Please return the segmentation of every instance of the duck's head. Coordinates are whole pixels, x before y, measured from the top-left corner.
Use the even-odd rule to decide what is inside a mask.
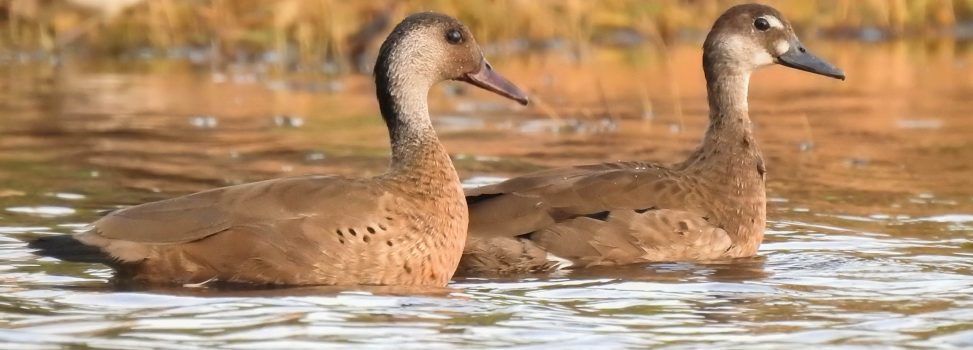
[[[484,57],[471,32],[464,24],[449,16],[430,12],[412,14],[397,25],[381,47],[375,69],[377,79],[386,79],[388,84],[420,84],[427,88],[437,82],[445,80],[457,80],[466,82],[526,105],[528,101],[527,95],[517,87],[496,72]]]
[[[845,80],[844,72],[814,55],[803,46],[789,22],[775,8],[758,4],[746,4],[732,7],[717,19],[704,44],[704,65],[712,69],[748,72],[760,67],[776,63],[785,66],[830,77]]]

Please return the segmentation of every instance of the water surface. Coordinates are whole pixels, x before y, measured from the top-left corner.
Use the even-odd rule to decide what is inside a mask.
[[[214,187],[282,176],[314,173],[379,174],[387,163],[387,138],[368,77],[331,78],[312,74],[272,74],[258,65],[217,69],[162,61],[90,62],[76,60],[7,62],[0,65],[0,260],[0,348],[222,348],[243,349],[347,347],[352,344],[388,348],[529,348],[718,347],[725,348],[840,347],[973,348],[973,118],[973,51],[950,41],[892,44],[808,43],[820,54],[846,70],[850,79],[842,82],[776,67],[757,72],[752,81],[751,112],[768,165],[769,217],[767,237],[758,257],[724,264],[666,263],[503,279],[456,279],[447,290],[417,290],[305,288],[258,291],[199,288],[127,289],[109,285],[110,271],[101,265],[62,262],[33,256],[21,240],[42,235],[73,233],[112,209]],[[683,45],[662,54],[646,47],[628,51],[595,51],[583,59],[555,54],[492,58],[501,72],[531,91],[536,103],[529,109],[456,83],[438,85],[431,94],[436,126],[468,185],[489,183],[524,172],[554,166],[617,160],[679,161],[698,142],[706,123],[705,91],[697,45]]]

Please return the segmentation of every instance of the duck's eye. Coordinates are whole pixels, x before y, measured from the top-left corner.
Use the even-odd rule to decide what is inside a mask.
[[[462,34],[459,30],[455,29],[451,29],[446,32],[446,39],[450,44],[454,44],[454,45],[462,43],[464,39]]]
[[[754,22],[754,26],[757,30],[762,31],[767,31],[770,27],[770,23],[764,18],[757,18]]]

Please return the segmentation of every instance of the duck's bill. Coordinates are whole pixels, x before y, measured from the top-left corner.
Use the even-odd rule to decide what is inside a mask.
[[[523,105],[528,105],[528,98],[526,94],[516,86],[505,78],[500,75],[493,70],[491,66],[485,59],[481,61],[481,65],[478,71],[474,73],[468,73],[460,80],[465,81],[476,86],[516,101]]]
[[[838,79],[845,80],[845,75],[843,71],[836,67],[826,62],[804,49],[802,45],[791,45],[789,50],[777,58],[777,63],[789,67],[800,70],[818,74]]]

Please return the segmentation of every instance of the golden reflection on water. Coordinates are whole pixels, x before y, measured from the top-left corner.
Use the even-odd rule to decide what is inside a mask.
[[[754,74],[750,89],[751,113],[769,168],[769,234],[758,258],[711,264],[665,264],[573,272],[541,279],[460,280],[449,298],[345,294],[333,291],[205,292],[152,290],[153,294],[104,290],[107,271],[101,266],[38,260],[18,240],[31,234],[68,233],[113,208],[227,184],[308,173],[371,175],[384,171],[388,152],[386,131],[378,115],[371,78],[264,74],[250,66],[218,72],[174,62],[66,62],[61,65],[11,65],[0,67],[0,255],[11,263],[0,270],[0,327],[14,330],[0,338],[22,343],[15,335],[76,334],[106,342],[128,339],[149,347],[160,339],[254,345],[262,329],[275,329],[263,345],[272,346],[293,342],[370,342],[369,332],[384,332],[414,341],[501,346],[516,344],[609,345],[720,344],[744,347],[755,344],[908,344],[919,347],[970,344],[973,279],[973,192],[970,188],[973,147],[973,52],[953,41],[887,43],[807,42],[808,48],[845,70],[849,80],[842,82],[774,66]],[[431,92],[434,121],[463,178],[473,183],[551,166],[619,160],[680,161],[698,142],[708,121],[699,47],[678,45],[663,53],[644,48],[628,51],[594,51],[580,62],[571,56],[541,55],[490,58],[500,72],[531,92],[535,105],[525,108],[458,83],[441,84]],[[217,339],[166,322],[193,317],[204,320],[197,327],[226,337]],[[119,322],[131,322],[148,330],[131,333]],[[137,309],[115,321],[104,316]]]
[[[270,176],[316,172],[371,174],[381,171],[388,144],[373,95],[370,77],[356,76],[334,79],[294,76],[272,79],[252,72],[216,73],[189,69],[179,64],[141,63],[114,69],[69,62],[62,67],[7,70],[5,105],[14,107],[13,127],[23,131],[0,139],[2,149],[40,148],[91,166],[145,175],[131,177],[130,187],[176,192]],[[966,101],[973,92],[970,56],[948,41],[930,44],[904,43],[865,45],[854,43],[810,43],[810,47],[848,72],[848,81],[841,82],[780,67],[764,69],[752,78],[751,111],[773,178],[800,179],[802,191],[822,187],[901,193],[960,193],[970,170],[968,133],[973,127],[973,104]],[[667,58],[649,50],[596,52],[583,63],[559,56],[530,56],[498,62],[499,70],[532,92],[536,104],[525,109],[458,83],[441,85],[431,93],[441,136],[467,177],[479,172],[515,174],[523,170],[506,162],[551,166],[630,159],[676,162],[698,142],[708,118],[698,47],[683,45],[669,50]],[[303,123],[297,128],[275,125],[275,119],[294,117]],[[160,186],[172,179],[207,183],[184,187]],[[321,85],[341,87],[338,93],[308,91]],[[477,165],[474,157],[495,161]],[[21,86],[24,81],[37,81],[37,86]],[[770,181],[773,190],[782,182]],[[351,164],[344,157],[357,158]]]

